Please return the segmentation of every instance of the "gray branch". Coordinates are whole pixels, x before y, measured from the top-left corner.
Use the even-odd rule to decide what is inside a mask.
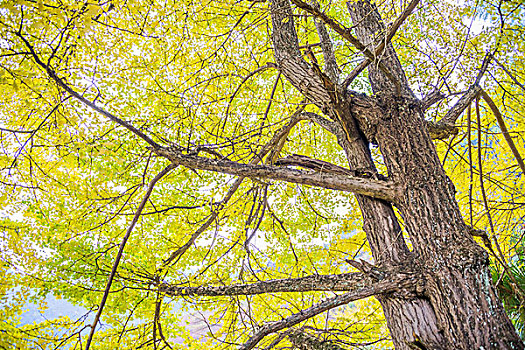
[[[485,56],[479,71],[475,80],[474,84],[471,85],[467,91],[437,124],[441,126],[446,126],[444,125],[453,126],[456,121],[463,112],[480,93],[481,92],[481,88],[479,84],[483,75],[488,67],[490,61],[493,57],[489,51]]]
[[[298,324],[310,318],[334,308],[348,303],[357,300],[379,294],[390,293],[405,290],[415,292],[417,281],[410,277],[398,275],[393,279],[384,279],[371,284],[366,284],[359,286],[353,291],[330,298],[320,302],[319,303],[292,315],[280,321],[268,323],[258,329],[250,339],[240,347],[240,350],[249,350],[253,348],[265,337],[270,334]]]
[[[446,114],[437,124],[440,126],[453,126],[458,118],[463,112],[479,94],[482,88],[477,84],[473,84],[467,91],[458,101]]]
[[[340,126],[336,123],[325,118],[315,113],[311,112],[305,112],[301,114],[301,119],[310,121],[320,126],[324,129],[333,134],[337,136],[338,133],[342,133],[343,131]]]
[[[348,291],[363,285],[373,284],[372,279],[363,273],[358,272],[356,273],[351,273],[328,275],[315,275],[299,278],[280,279],[261,281],[249,284],[237,284],[226,286],[204,286],[192,287],[176,286],[165,283],[159,286],[160,291],[169,296],[223,296],[246,295],[254,295],[267,293],[290,292],[327,291]]]
[[[292,3],[299,8],[311,14],[326,24],[342,37],[363,53],[366,57],[372,61],[375,61],[375,56],[373,52],[354,36],[351,34],[351,30],[327,15],[319,9],[316,8],[301,0],[291,0]],[[381,61],[377,61],[378,67],[383,73],[396,87],[397,91],[400,91],[400,83],[396,76],[390,72],[390,71]]]
[[[325,64],[325,72],[330,79],[335,83],[337,83],[339,78],[340,70],[336,60],[331,39],[329,34],[323,22],[314,16],[314,21],[319,37]],[[316,0],[312,1],[312,6],[319,9],[319,5]]]
[[[411,14],[417,5],[421,0],[412,0],[410,4],[406,7],[402,14],[400,15],[389,29],[386,35],[384,40],[375,48],[374,53],[376,59],[381,56],[386,47],[390,42],[396,33],[399,28],[410,14]],[[365,58],[348,76],[343,83],[343,90],[346,90],[351,82],[373,61],[371,58]]]
[[[393,202],[400,196],[401,188],[395,183],[364,178],[353,177],[336,174],[317,172],[307,172],[299,170],[265,165],[252,165],[235,162],[228,160],[220,160],[207,158],[189,154],[184,154],[178,147],[158,147],[151,149],[158,155],[164,157],[175,163],[189,168],[224,173],[232,175],[253,178],[262,178],[289,182],[336,190],[351,192]]]
[[[326,105],[331,103],[330,94],[325,87],[322,80],[313,68],[304,59],[299,48],[298,39],[295,27],[293,14],[290,4],[288,0],[272,0],[270,3],[270,8],[272,23],[272,39],[274,47],[274,53],[276,61],[280,70],[291,84],[313,103],[322,108]]]

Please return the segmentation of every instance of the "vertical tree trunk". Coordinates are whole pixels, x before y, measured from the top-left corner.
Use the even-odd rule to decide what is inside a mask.
[[[404,186],[405,191],[399,207],[414,248],[413,252],[409,252],[403,238],[399,224],[390,203],[358,195],[357,199],[363,216],[363,225],[376,263],[384,265],[403,265],[424,271],[426,278],[425,294],[420,297],[385,295],[379,297],[396,349],[500,349],[523,349],[523,344],[518,337],[491,285],[486,252],[473,241],[463,221],[454,197],[454,188],[442,167],[425,125],[419,101],[414,97],[393,47],[389,44],[381,60],[397,79],[401,89],[397,92],[396,85],[371,65],[369,75],[375,96],[364,113],[376,131],[374,136],[385,159],[390,178]],[[373,174],[377,172],[362,130],[366,127],[358,125],[359,115],[352,116],[354,95],[339,91],[336,85],[326,81],[319,73],[319,67],[313,67],[304,60],[298,46],[298,41],[289,0],[273,0],[270,4],[273,25],[272,36],[276,60],[283,75],[301,92],[340,125],[343,131],[337,138],[345,152],[351,169],[365,169]],[[348,8],[356,24],[358,37],[365,44],[375,47],[374,34],[384,29],[379,13],[368,1],[350,2]]]
[[[341,128],[347,132],[338,135],[338,142],[345,151],[350,169],[365,169],[373,173],[377,173],[368,145],[350,112],[349,99],[331,98],[331,92],[324,88],[317,75],[310,70],[308,64],[304,61],[298,48],[298,42],[291,10],[289,0],[273,0],[270,4],[273,28],[272,35],[276,60],[281,70],[288,80],[312,102],[316,104],[335,120],[344,123]],[[396,349],[410,349],[412,344],[417,344],[419,338],[424,338],[429,349],[439,349],[450,348],[440,332],[431,306],[427,298],[413,298],[388,296],[378,298],[383,308]],[[363,226],[376,263],[386,265],[395,265],[407,263],[412,259],[403,237],[400,226],[390,203],[364,196],[357,195],[363,219]]]
[[[401,65],[392,47],[388,45],[383,61],[399,80],[403,87],[400,95],[396,95],[393,85],[381,72],[371,67],[369,76],[374,90],[377,94],[378,111],[375,138],[385,159],[389,175],[393,180],[403,184],[405,191],[399,207],[408,233],[413,244],[413,261],[422,268],[427,277],[425,294],[430,301],[439,328],[438,333],[445,338],[444,347],[463,349],[523,349],[523,345],[495,293],[488,267],[488,255],[472,238],[463,220],[454,196],[455,190],[451,181],[445,173],[427,130],[420,104],[408,87]],[[348,8],[357,26],[358,38],[366,44],[374,43],[374,34],[385,29],[377,11],[367,0],[348,4]],[[427,330],[416,330],[417,346],[426,349],[438,347],[428,336]],[[394,338],[398,324],[392,320],[392,315],[384,311]],[[424,319],[430,315],[414,315],[414,322]],[[397,348],[400,342],[395,340]]]
[[[430,303],[426,298],[411,298],[391,296],[380,296],[378,299],[382,307],[396,349],[411,349],[412,344],[417,344],[420,339],[425,339],[427,349],[441,349],[450,348],[439,330],[434,312]],[[366,234],[376,264],[389,265],[409,264],[414,259],[407,247],[399,224],[392,207],[389,203],[365,196],[356,195],[363,218],[363,228]],[[354,142],[349,142],[344,138],[338,137],[340,144],[346,152],[349,165],[351,169],[365,169],[377,173],[376,169],[369,151],[368,146],[358,132],[352,116],[346,115],[344,119],[347,123],[346,128],[354,138]]]
[[[419,106],[419,102],[410,97],[399,97],[390,95],[380,98],[383,111],[383,117],[378,119],[376,139],[384,156],[390,177],[395,181],[400,181],[406,189],[399,208],[404,220],[406,229],[413,244],[413,253],[416,261],[426,273],[426,295],[430,300],[435,312],[438,324],[446,339],[460,349],[521,349],[523,346],[495,293],[488,267],[488,255],[472,238],[464,222],[454,197],[455,191],[452,183],[445,173],[430,138]]]

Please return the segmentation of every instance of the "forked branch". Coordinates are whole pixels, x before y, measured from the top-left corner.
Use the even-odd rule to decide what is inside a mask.
[[[246,177],[239,176],[230,187],[228,191],[219,204],[212,212],[206,221],[193,233],[188,241],[173,252],[171,254],[164,262],[163,266],[168,266],[173,263],[176,263],[181,256],[185,253],[198,238],[204,232],[215,222],[220,213],[220,210],[229,202]],[[249,163],[253,165],[262,161],[265,156],[279,145],[301,118],[301,114],[304,109],[305,108],[301,106],[291,117],[288,123],[275,133],[271,140],[261,149]]]
[[[351,30],[327,15],[319,9],[301,0],[291,0],[291,2],[299,8],[311,14],[326,24],[342,37],[363,53],[366,57],[374,62],[376,57],[373,52],[354,36],[351,34]],[[400,82],[388,69],[381,61],[377,62],[379,68],[385,75],[396,87],[399,92],[400,90]]]
[[[328,32],[325,27],[324,23],[318,19],[314,17],[314,21],[319,38],[325,63],[325,72],[332,82],[337,83],[340,72],[340,69],[337,63],[335,56],[331,39]],[[319,10],[319,5],[317,1],[313,1],[313,6]]]
[[[481,90],[481,88],[479,84],[483,75],[488,67],[488,65],[493,56],[488,52],[483,61],[480,69],[474,83],[473,83],[465,93],[447,113],[437,124],[440,126],[453,126],[458,118],[463,112],[479,94]]]
[[[158,144],[140,130],[136,128],[130,123],[119,118],[90,101],[72,88],[62,78],[61,79],[51,67],[43,62],[27,39],[19,32],[15,32],[15,35],[19,37],[25,44],[36,63],[45,70],[49,77],[55,81],[60,87],[83,104],[129,130],[144,140],[153,147],[158,147]]]
[[[371,63],[376,60],[377,57],[381,55],[385,48],[390,42],[399,28],[406,19],[413,11],[417,5],[421,0],[412,0],[410,4],[406,7],[402,14],[400,15],[389,29],[385,37],[378,46],[374,49],[374,59],[368,57],[363,60],[348,76],[343,83],[343,90],[346,90],[351,82]]]
[[[334,308],[348,303],[375,295],[395,292],[403,290],[407,290],[410,292],[415,292],[417,282],[410,278],[403,277],[396,280],[384,279],[374,283],[360,286],[350,292],[319,302],[319,303],[292,315],[280,321],[268,323],[256,330],[255,334],[245,343],[239,348],[242,350],[249,350],[253,348],[265,337],[270,334],[298,324],[310,318]]]

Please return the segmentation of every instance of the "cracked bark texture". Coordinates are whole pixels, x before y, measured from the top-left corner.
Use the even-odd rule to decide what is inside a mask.
[[[357,195],[357,199],[363,218],[363,228],[366,233],[375,261],[380,264],[398,264],[404,262],[410,255],[402,234],[401,229],[390,203],[376,200],[370,197]],[[430,303],[424,299],[409,299],[397,300],[386,297],[379,298],[385,312],[395,345],[399,349],[410,349],[409,345],[415,341],[416,336],[420,334],[434,344],[443,344]],[[355,120],[351,114],[350,109],[356,114],[369,114],[373,106],[365,105],[362,109],[356,108],[356,97],[352,96],[352,101],[346,101],[340,105],[331,105],[328,114],[338,114],[342,118],[332,118],[343,124],[341,129],[347,131],[336,134],[338,141],[346,153],[350,169],[365,169],[370,172],[377,173],[366,141],[361,136]],[[308,91],[304,91],[293,82],[301,79],[295,76],[297,70],[288,70],[289,65],[282,65],[280,61],[288,57],[280,51],[292,51],[293,47],[298,45],[292,18],[284,23],[292,23],[288,28],[282,25],[283,19],[274,19],[274,14],[291,13],[290,6],[287,0],[272,1],[272,17],[274,24],[274,36],[280,39],[274,42],[277,61],[284,75],[301,91],[308,97]],[[383,84],[391,84],[389,80],[381,75]],[[413,319],[414,315],[421,315],[423,320]]]
[[[414,98],[407,84],[402,91],[409,91],[401,96],[395,95],[382,73],[370,67],[369,76],[382,112],[377,116],[376,138],[385,160],[389,175],[405,184],[405,194],[398,205],[414,248],[413,252],[415,261],[426,271],[426,296],[433,312],[422,313],[414,312],[404,315],[414,320],[414,334],[417,338],[417,344],[425,348],[490,349],[522,349],[523,345],[496,295],[490,279],[487,254],[472,238],[463,220],[456,201],[454,186],[442,167],[427,129],[420,103]],[[347,5],[354,21],[357,25],[358,38],[365,42],[371,42],[374,36],[382,27],[379,13],[367,0]],[[399,309],[395,311],[398,315],[390,315],[387,309],[385,313],[397,349],[405,347],[400,342],[407,342],[396,335],[399,325]],[[385,58],[388,67],[394,71],[399,79],[407,79],[391,45]],[[426,299],[421,299],[421,303],[427,305]]]
[[[327,87],[300,55],[289,0],[273,0],[270,5],[273,27],[272,35],[276,60],[282,74],[314,104],[341,126],[336,134],[339,143],[346,153],[350,169],[362,169],[377,174],[363,131],[373,134],[385,159],[389,175],[395,181],[403,184],[405,192],[398,205],[414,247],[413,252],[409,252],[402,235],[400,226],[390,203],[363,195],[356,195],[363,218],[363,225],[376,263],[385,266],[399,264],[418,266],[424,270],[427,284],[424,296],[403,298],[390,295],[379,296],[396,349],[422,348],[427,349],[523,349],[523,344],[518,337],[491,285],[486,252],[473,241],[463,220],[454,197],[454,188],[440,163],[421,110],[421,102],[416,99],[409,86],[401,64],[392,45],[388,43],[383,54],[378,58],[397,79],[401,86],[400,94],[393,82],[373,63],[368,67],[371,86],[376,95],[372,100],[362,98],[356,94],[342,95],[338,90]],[[373,50],[386,30],[377,9],[367,1],[348,2],[348,9],[356,27],[357,39]]]

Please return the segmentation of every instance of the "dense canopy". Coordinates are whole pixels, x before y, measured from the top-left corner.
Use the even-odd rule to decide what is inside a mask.
[[[379,138],[359,113],[393,100],[384,93],[386,85],[394,96],[410,96],[425,119],[423,124],[408,127],[429,130],[440,161],[455,187],[455,197],[466,226],[488,253],[493,282],[518,332],[523,332],[525,287],[523,240],[525,233],[525,98],[525,5],[520,1],[374,1],[385,25],[369,43],[362,40],[355,4],[342,1],[159,1],[115,0],[86,2],[54,0],[0,1],[0,296],[0,348],[85,348],[97,310],[101,316],[90,346],[94,349],[177,348],[208,349],[294,347],[301,349],[391,348],[393,341],[376,295],[430,299],[421,289],[419,270],[399,271],[395,250],[376,251],[369,237],[370,220],[363,222],[363,198],[393,205],[400,238],[417,253],[421,241],[411,233],[410,217],[406,215],[405,189],[396,169],[404,167],[388,158],[388,132]],[[50,295],[86,308],[81,318],[62,317],[18,324],[29,301],[45,310],[45,297]],[[360,133],[355,135],[329,106],[342,96],[348,99]],[[353,166],[347,148],[355,137],[370,150],[372,166]],[[361,16],[362,23],[373,20],[374,11]],[[405,75],[391,63],[396,54]],[[299,68],[286,65],[295,54]]]

